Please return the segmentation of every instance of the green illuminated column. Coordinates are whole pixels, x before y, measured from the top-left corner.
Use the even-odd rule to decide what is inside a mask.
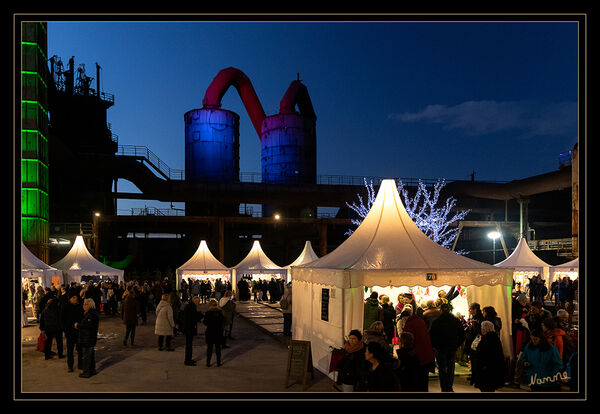
[[[21,132],[22,154],[22,240],[31,251],[43,261],[48,262],[49,214],[49,187],[48,150],[48,112],[47,108],[48,98],[47,37],[46,23],[36,22],[22,23],[21,49],[22,53],[21,82],[22,100],[21,104],[22,118]]]

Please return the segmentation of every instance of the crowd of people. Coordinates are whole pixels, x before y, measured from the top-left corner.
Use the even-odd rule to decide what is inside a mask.
[[[335,350],[335,366],[331,369],[337,371],[336,388],[341,391],[383,391],[428,392],[429,373],[438,373],[441,392],[452,392],[455,375],[455,363],[462,363],[470,368],[469,383],[482,392],[492,392],[506,386],[519,388],[523,385],[534,391],[560,391],[565,387],[576,390],[577,336],[568,302],[553,313],[543,307],[543,302],[532,301],[522,292],[516,292],[513,300],[512,343],[515,359],[511,360],[504,352],[500,335],[504,323],[492,306],[482,306],[478,303],[470,303],[468,317],[452,314],[452,300],[458,295],[453,287],[449,292],[439,291],[437,300],[430,300],[417,304],[412,294],[399,294],[396,307],[392,304],[389,297],[374,292],[365,300],[363,330],[351,330],[342,349]]]

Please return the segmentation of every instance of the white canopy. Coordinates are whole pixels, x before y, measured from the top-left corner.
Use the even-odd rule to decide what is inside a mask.
[[[219,260],[214,257],[207,245],[206,241],[202,240],[197,250],[191,258],[177,269],[177,287],[181,286],[181,280],[183,276],[200,277],[210,275],[223,275],[231,282],[231,269],[222,264]]]
[[[544,280],[549,280],[549,269],[550,265],[546,263],[536,255],[530,248],[525,238],[521,238],[521,239],[513,252],[504,261],[495,264],[496,267],[507,268],[511,268],[515,270],[514,277],[516,282],[521,283],[523,289],[527,284],[526,280],[530,274],[532,277],[534,273],[541,275]]]
[[[307,264],[316,260],[319,258],[313,250],[312,245],[310,241],[306,241],[304,248],[300,255],[296,259],[296,260],[284,268],[288,269],[288,283],[291,279],[291,266],[298,266],[303,264]]]
[[[58,277],[61,285],[63,281],[62,271],[48,265],[36,256],[27,248],[23,242],[21,242],[21,274],[22,278],[29,278],[34,279],[41,278],[41,283],[43,287],[49,287],[52,283],[52,279]]]
[[[93,276],[104,276],[117,277],[119,281],[124,281],[124,270],[113,268],[102,263],[93,257],[86,248],[82,235],[78,235],[71,249],[64,258],[53,264],[52,266],[63,271],[63,275],[66,275],[69,282],[73,281],[77,282],[81,282],[82,276],[88,275]]]
[[[394,180],[383,180],[371,209],[361,224],[351,236],[332,252],[310,263],[291,267],[294,296],[292,316],[293,339],[311,340],[315,367],[327,375],[331,351],[330,346],[341,347],[344,342],[344,336],[353,329],[363,330],[364,287],[383,286],[463,286],[468,288],[468,303],[478,302],[481,306],[493,306],[504,322],[501,338],[505,355],[512,358],[512,343],[510,338],[512,269],[504,269],[470,259],[444,248],[427,237],[414,223],[403,206]]]
[[[286,275],[288,270],[275,264],[274,262],[269,259],[262,249],[258,240],[255,240],[251,249],[247,256],[233,268],[236,274],[235,281],[235,287],[243,274],[250,274],[255,275],[259,274],[270,275]]]
[[[549,272],[550,276],[549,279],[549,283],[553,282],[557,274],[561,275],[562,274],[569,276],[571,279],[575,279],[578,277],[579,269],[579,258],[570,261],[556,266],[551,266]]]

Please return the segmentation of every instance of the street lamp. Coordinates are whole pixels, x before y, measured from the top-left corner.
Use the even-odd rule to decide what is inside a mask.
[[[497,231],[493,231],[489,233],[488,234],[487,236],[493,240],[493,264],[495,264],[495,243],[496,239],[500,237],[502,235]]]
[[[275,221],[276,220],[280,220],[281,217],[280,214],[276,213],[274,216]]]

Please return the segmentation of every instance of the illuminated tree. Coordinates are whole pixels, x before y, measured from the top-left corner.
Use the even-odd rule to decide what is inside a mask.
[[[408,214],[420,230],[431,239],[445,248],[451,249],[458,232],[458,227],[452,224],[464,219],[470,210],[457,211],[452,214],[452,210],[458,201],[452,197],[448,198],[442,206],[438,206],[440,190],[446,185],[445,180],[441,179],[433,186],[433,192],[429,191],[420,179],[415,195],[411,198],[402,181],[398,179],[397,188]],[[346,203],[358,215],[360,219],[352,219],[352,224],[358,227],[366,216],[374,202],[376,196],[372,179],[369,183],[364,179],[365,186],[367,190],[367,198],[366,203],[359,193],[358,202]],[[345,235],[351,235],[355,230],[349,229]],[[467,254],[463,251],[458,251],[459,254]]]

